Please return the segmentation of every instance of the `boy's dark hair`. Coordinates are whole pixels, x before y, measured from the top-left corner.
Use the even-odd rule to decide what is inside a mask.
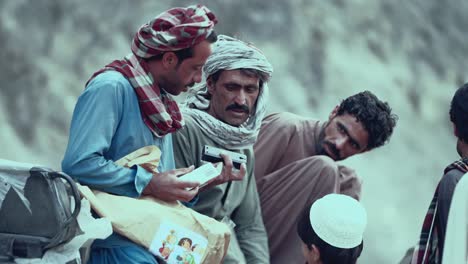
[[[368,145],[366,149],[369,150],[383,145],[388,142],[398,119],[397,115],[393,114],[391,109],[387,102],[384,102],[378,99],[374,94],[369,91],[364,91],[349,97],[342,101],[338,108],[337,115],[349,114],[355,117],[357,121],[362,123],[369,135]]]
[[[451,102],[450,109],[449,113],[451,122],[454,124],[457,131],[457,136],[462,142],[468,143],[468,82],[458,89],[455,93]]]
[[[309,250],[311,250],[313,244],[317,247],[320,253],[320,259],[323,264],[355,264],[363,249],[363,242],[359,245],[353,248],[348,249],[338,248],[328,244],[319,237],[314,231],[310,223],[309,212],[310,207],[307,207],[301,214],[298,219],[297,224],[297,232],[302,241],[306,244]]]
[[[182,50],[173,51],[173,53],[177,56],[178,60],[178,62],[177,66],[181,64],[183,60],[193,57],[193,47],[188,47],[190,48],[180,49]],[[217,39],[217,35],[215,31],[214,30],[207,36],[206,40],[210,43],[214,43]],[[164,54],[164,52],[157,55],[147,59],[148,60],[161,60]]]

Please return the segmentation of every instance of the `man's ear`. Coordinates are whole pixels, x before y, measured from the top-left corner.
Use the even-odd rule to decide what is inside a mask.
[[[333,119],[337,114],[338,112],[339,106],[337,105],[332,111],[329,116],[329,120]]]
[[[455,137],[459,138],[458,134],[460,133],[458,131],[455,124],[453,123],[452,122],[453,128],[453,130]]]
[[[215,84],[211,76],[209,78],[208,77],[206,82],[207,84],[207,88],[209,93],[212,94],[215,88]]]
[[[171,69],[178,65],[178,59],[175,53],[168,51],[170,52],[165,52],[162,57],[162,64],[165,69]]]
[[[313,244],[312,244],[310,252],[311,256],[311,258],[314,262],[315,263],[321,263],[319,262],[320,260],[320,252],[318,248]]]

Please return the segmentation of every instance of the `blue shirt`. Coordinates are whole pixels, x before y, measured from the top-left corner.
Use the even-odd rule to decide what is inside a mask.
[[[145,124],[142,119],[137,96],[132,86],[124,76],[114,71],[107,71],[99,75],[92,80],[77,101],[71,123],[69,141],[62,164],[62,170],[83,184],[87,185],[91,188],[118,195],[133,197],[139,197],[144,189],[152,178],[152,174],[139,166],[128,168],[115,165],[114,162],[134,151],[148,145],[156,145],[162,152],[158,170],[162,172],[176,168],[175,167],[172,143],[172,138],[170,134],[160,138],[155,137]],[[138,263],[140,258],[146,259],[148,263],[157,263],[151,253],[116,233],[104,240],[95,240],[92,247],[90,263],[113,263],[115,258],[121,258],[128,255],[129,260],[122,260],[122,263]]]
[[[133,197],[139,197],[153,175],[138,165],[128,168],[115,165],[113,162],[138,149],[150,145],[155,145],[159,147],[162,154],[158,169],[161,173],[175,168],[172,144],[172,139],[170,134],[160,138],[155,137],[142,119],[137,96],[134,89],[125,77],[116,71],[107,71],[95,77],[90,83],[78,99],[72,118],[68,145],[62,163],[62,170],[83,184],[90,186],[91,188],[118,195]]]

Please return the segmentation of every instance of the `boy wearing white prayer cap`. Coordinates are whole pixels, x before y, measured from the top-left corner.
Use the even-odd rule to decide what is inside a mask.
[[[298,234],[302,241],[302,251],[307,264],[355,264],[363,249],[363,235],[367,222],[367,213],[363,206],[356,200],[350,196],[339,194],[330,194],[319,199],[299,217],[297,228]]]

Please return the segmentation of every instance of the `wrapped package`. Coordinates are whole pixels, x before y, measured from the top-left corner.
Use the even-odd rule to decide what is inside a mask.
[[[99,191],[91,190],[85,186],[79,186],[80,193],[90,201],[92,207],[99,216],[108,218],[111,222],[114,231],[145,247],[155,255],[169,263],[221,263],[228,249],[231,233],[229,227],[225,224],[186,207],[179,202],[168,203],[147,195],[137,199],[113,195]],[[116,164],[128,167],[139,165],[148,170],[156,171],[160,155],[159,149],[155,146],[150,146],[138,150],[117,161]]]

